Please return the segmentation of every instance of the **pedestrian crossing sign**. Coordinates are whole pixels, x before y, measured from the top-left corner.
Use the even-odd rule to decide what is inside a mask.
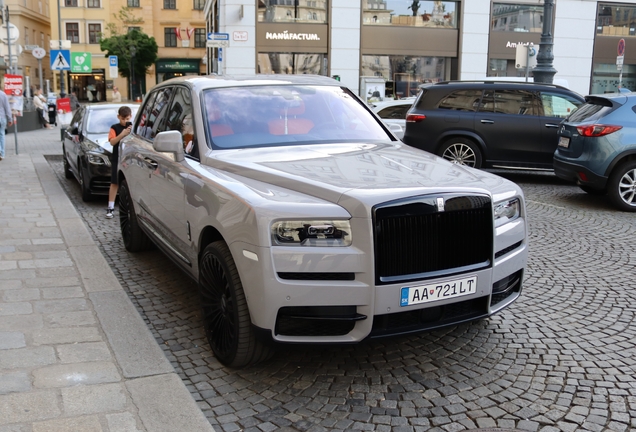
[[[51,70],[71,70],[70,61],[70,50],[50,50],[51,66]]]

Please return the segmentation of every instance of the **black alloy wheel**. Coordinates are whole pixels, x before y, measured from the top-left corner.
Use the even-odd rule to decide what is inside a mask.
[[[64,174],[66,179],[72,179],[74,176],[70,168],[70,163],[69,165],[65,149],[63,146],[63,166]]]
[[[151,240],[141,228],[139,224],[127,183],[125,180],[122,180],[119,189],[119,219],[123,242],[126,249],[131,252],[137,252],[149,249],[152,244]]]
[[[482,164],[482,159],[481,152],[476,144],[470,139],[460,137],[456,137],[448,140],[443,144],[438,153],[443,158],[453,163],[467,166],[475,168],[481,168]]]
[[[256,339],[252,326],[248,306],[239,275],[230,251],[224,241],[216,241],[206,247],[201,257],[199,269],[199,288],[202,301],[203,317],[206,336],[211,347],[217,359],[226,366],[237,368],[244,367],[266,359],[271,356],[271,349],[265,346]]]
[[[80,187],[81,185],[82,201],[87,202],[92,201],[93,195],[90,189],[90,180],[86,174],[86,169],[80,158],[78,162],[79,179]]]

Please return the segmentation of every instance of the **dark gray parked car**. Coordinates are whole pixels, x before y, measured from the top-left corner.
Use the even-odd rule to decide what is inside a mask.
[[[587,103],[565,121],[559,131],[559,140],[558,147],[554,155],[554,169],[557,176],[566,180],[575,182],[585,191],[592,194],[608,194],[613,203],[623,211],[636,211],[636,93],[618,94],[594,95],[586,97]]]
[[[452,162],[473,167],[529,168],[552,169],[552,159],[557,143],[557,132],[561,121],[585,102],[582,96],[561,86],[547,84],[493,81],[458,81],[439,83],[422,87],[417,99],[407,116],[406,129],[403,140],[406,144],[438,155]]]
[[[69,179],[75,177],[80,184],[82,191],[82,200],[87,201],[92,199],[94,195],[107,195],[110,185],[111,172],[110,157],[112,150],[108,137],[110,126],[118,122],[117,113],[122,104],[105,104],[88,104],[78,109],[75,113],[70,124],[63,133],[63,159],[65,176]],[[133,118],[137,111],[139,104],[128,104],[131,108]]]

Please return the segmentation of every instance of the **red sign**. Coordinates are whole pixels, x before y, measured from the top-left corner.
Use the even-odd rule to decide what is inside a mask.
[[[9,96],[22,96],[23,92],[23,77],[19,75],[13,75],[5,74],[4,79],[4,92]]]
[[[71,112],[70,99],[68,98],[59,98],[61,99],[57,99],[57,105],[58,113],[69,113]]]
[[[624,39],[620,39],[618,43],[617,52],[618,50],[618,56],[623,56],[625,51],[625,41]]]

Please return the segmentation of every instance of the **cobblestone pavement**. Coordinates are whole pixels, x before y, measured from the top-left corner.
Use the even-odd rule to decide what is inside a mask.
[[[452,431],[481,428],[516,429],[530,431],[636,431],[636,336],[633,324],[636,307],[635,215],[615,211],[604,197],[594,197],[561,182],[552,175],[500,173],[523,186],[527,200],[531,246],[524,291],[519,301],[503,312],[487,320],[424,334],[351,346],[321,347],[282,347],[271,361],[236,372],[217,363],[204,339],[195,284],[157,250],[132,255],[123,249],[117,219],[104,219],[106,199],[83,204],[76,181],[64,179],[60,157],[49,159],[60,181],[85,220],[98,245],[167,356],[216,430],[221,431],[332,431],[343,430],[404,431]]]

